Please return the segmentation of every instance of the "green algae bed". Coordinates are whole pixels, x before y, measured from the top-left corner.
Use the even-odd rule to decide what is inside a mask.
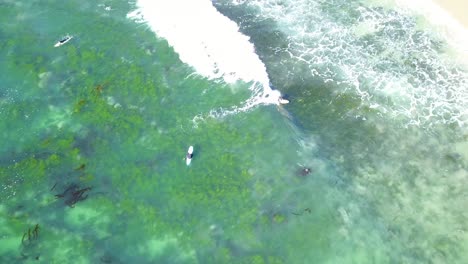
[[[250,83],[227,84],[221,80],[208,80],[180,61],[176,52],[145,25],[125,17],[136,7],[122,1],[6,1],[0,3],[0,263],[374,263],[464,263],[468,246],[466,232],[466,189],[468,150],[466,129],[457,122],[463,115],[460,99],[465,98],[466,72],[448,62],[439,38],[417,25],[416,20],[391,8],[358,1],[295,1],[258,9],[265,1],[247,1],[233,6],[230,1],[214,1],[219,11],[238,23],[242,32],[250,37],[274,84],[291,97],[291,104],[280,107],[271,105],[223,116],[250,97]],[[364,100],[350,85],[353,81],[340,70],[342,66],[360,67],[365,70],[358,78],[361,90],[370,96]],[[284,29],[307,25],[317,39],[300,38],[300,45],[290,45],[295,33]],[[328,64],[316,65],[308,60],[314,47],[329,47],[318,58],[327,58]],[[376,79],[384,87],[399,87],[412,98],[375,91]],[[362,23],[370,19],[384,31],[363,32]],[[427,108],[445,95],[448,101],[432,115]],[[196,149],[190,167],[183,160],[190,144]],[[57,49],[52,46],[66,34],[74,35],[72,40]],[[413,97],[418,101],[409,116],[401,112]],[[297,16],[288,11],[309,12],[307,16]],[[285,11],[284,16],[277,16],[277,11]]]
[[[95,24],[60,48],[53,48],[49,40],[34,28],[34,19],[28,20],[14,33],[5,29],[6,41],[1,41],[2,72],[6,73],[2,85],[7,88],[0,95],[1,122],[0,179],[2,187],[0,194],[0,255],[3,263],[32,263],[37,260],[46,263],[126,263],[130,262],[173,263],[226,263],[235,260],[240,263],[283,263],[273,241],[268,247],[271,237],[262,237],[263,230],[286,224],[288,218],[256,199],[255,194],[267,201],[271,195],[271,183],[254,176],[259,173],[256,153],[242,150],[267,147],[273,136],[269,129],[270,117],[279,115],[273,107],[219,120],[209,117],[210,109],[231,106],[249,97],[248,83],[234,91],[215,81],[209,81],[196,75],[186,78],[194,71],[182,64],[166,42],[157,39],[147,30],[135,30],[133,24],[125,21],[91,18],[94,14],[90,10],[81,12],[81,20],[92,19]],[[191,166],[187,167],[183,159],[188,145],[195,145],[195,156]],[[258,127],[248,128],[251,123],[260,123]],[[92,38],[105,32],[101,38]],[[274,148],[287,147],[285,143]]]

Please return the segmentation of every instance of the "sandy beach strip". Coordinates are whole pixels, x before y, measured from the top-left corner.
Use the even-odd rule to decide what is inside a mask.
[[[446,11],[466,29],[464,30],[468,30],[468,1],[466,0],[433,0],[435,3]]]
[[[465,66],[468,71],[468,17],[464,13],[468,8],[468,0],[390,0],[395,2],[398,6],[405,9],[407,8],[420,15],[424,16],[427,21],[435,27],[440,34],[446,38],[448,45],[447,50],[451,57]]]
[[[468,0],[433,0],[433,3],[441,8],[449,17],[440,16],[440,20],[444,21],[445,18],[448,26],[447,31],[448,34],[447,37],[455,41],[451,42],[456,48],[455,56],[457,57],[457,61],[464,65],[468,71],[468,17],[467,13],[468,9]],[[432,16],[433,20],[439,18],[436,16]]]

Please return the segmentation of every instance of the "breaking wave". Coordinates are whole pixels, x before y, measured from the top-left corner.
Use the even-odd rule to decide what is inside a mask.
[[[178,0],[170,1],[158,0],[154,1],[146,0],[137,0],[137,9],[128,14],[127,17],[146,24],[160,37],[165,39],[179,55],[180,60],[194,68],[197,73],[207,78],[215,80],[222,80],[229,84],[239,81],[251,83],[250,88],[253,93],[253,97],[244,102],[243,106],[224,111],[224,115],[244,111],[261,104],[278,104],[280,93],[270,88],[268,75],[265,66],[256,53],[253,44],[249,42],[249,37],[240,33],[237,24],[218,12],[209,0]]]
[[[366,5],[357,1],[317,1],[303,0],[295,1],[253,0],[251,1],[233,1],[237,6],[242,4],[258,10],[259,20],[270,19],[278,23],[278,27],[287,37],[288,45],[276,48],[277,57],[308,67],[311,76],[333,84],[338,93],[350,93],[358,95],[361,100],[361,106],[354,110],[356,115],[361,115],[362,110],[370,110],[388,118],[402,119],[406,125],[425,126],[443,123],[457,124],[462,127],[466,125],[468,118],[468,74],[463,65],[450,54],[454,45],[448,44],[443,34],[421,28],[419,19],[409,14],[410,10],[395,6],[388,8],[376,5]],[[289,63],[285,61],[276,63]]]

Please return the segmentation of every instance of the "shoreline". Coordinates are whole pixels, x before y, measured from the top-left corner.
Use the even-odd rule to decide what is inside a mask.
[[[466,30],[468,30],[468,16],[466,16],[466,12],[468,9],[468,1],[458,0],[433,0],[435,4],[439,6],[440,8],[444,10]]]
[[[468,16],[463,12],[468,10],[468,1],[464,0],[433,0],[432,4],[440,10],[441,16],[432,15],[432,20],[437,20],[439,19],[443,22],[438,22],[432,21],[436,24],[445,24],[446,36],[447,38],[453,40],[449,42],[456,49],[451,52],[454,57],[460,63],[468,70]]]
[[[468,31],[468,17],[464,13],[465,10],[468,10],[468,1],[464,2],[466,0],[414,0],[410,1],[402,0],[389,0],[395,2],[399,6],[404,8],[408,8],[414,12],[424,15],[430,18],[431,22],[437,25],[445,25],[451,27],[456,28],[457,31]]]
[[[465,0],[414,0],[410,1],[402,0],[393,0],[398,6],[409,9],[417,14],[424,16],[426,21],[435,27],[438,32],[446,38],[448,46],[447,53],[450,57],[462,65],[468,70],[468,17],[463,16],[463,11],[468,9],[468,2],[462,2]]]

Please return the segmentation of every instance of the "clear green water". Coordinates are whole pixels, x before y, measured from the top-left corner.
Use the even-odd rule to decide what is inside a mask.
[[[240,24],[243,32],[251,37],[274,85],[290,96],[292,103],[284,107],[264,106],[222,118],[210,118],[209,111],[229,108],[249,98],[249,84],[239,83],[232,85],[194,75],[194,69],[179,60],[177,53],[147,27],[125,18],[134,6],[120,1],[26,1],[1,1],[0,6],[0,164],[0,263],[463,263],[468,249],[466,199],[468,147],[465,123],[450,120],[461,112],[458,100],[434,112],[436,116],[416,127],[411,121],[424,119],[426,102],[422,102],[410,115],[397,113],[411,99],[428,98],[429,104],[438,100],[413,85],[409,97],[384,94],[372,79],[361,79],[361,88],[374,96],[375,101],[365,101],[365,97],[351,89],[341,66],[350,62],[383,77],[389,71],[413,84],[423,80],[418,75],[424,62],[414,50],[405,61],[384,51],[374,51],[381,64],[368,63],[370,57],[355,58],[353,46],[340,53],[319,53],[343,64],[316,63],[312,68],[325,75],[310,74],[315,54],[307,54],[299,48],[288,52],[302,52],[308,63],[278,51],[287,46],[287,37],[295,34],[292,26],[271,18],[275,13],[264,6],[216,1],[217,9]],[[354,12],[359,2],[329,4],[321,1],[297,1],[297,6],[310,3],[311,24],[321,13],[338,25],[354,25],[360,16]],[[466,95],[464,71],[450,63],[424,67],[424,72],[439,73],[447,78],[437,81],[461,98]],[[382,43],[384,32],[354,40],[358,48],[369,42]],[[195,145],[195,154],[190,168],[185,165],[185,152],[189,145]],[[63,47],[53,48],[53,44],[67,33],[75,37]],[[336,69],[338,82],[327,82],[326,68]],[[420,52],[435,60],[441,51],[429,47]],[[295,14],[286,1],[282,6],[285,16]],[[299,173],[304,166],[313,169],[311,174],[304,176]],[[395,40],[388,47],[397,47],[402,44]],[[268,6],[269,1],[253,1]],[[377,102],[381,108],[370,107]]]

